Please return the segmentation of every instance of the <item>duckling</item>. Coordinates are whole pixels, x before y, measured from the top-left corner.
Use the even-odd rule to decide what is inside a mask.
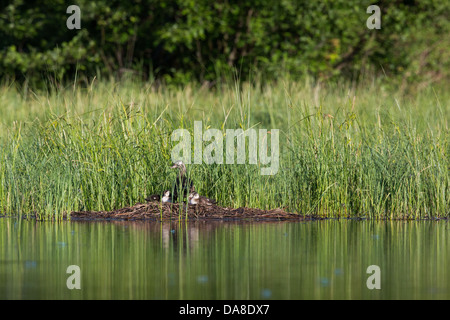
[[[169,203],[172,201],[170,195],[170,191],[166,190],[163,194],[163,195],[162,199],[161,196],[157,194],[151,195],[145,199],[148,202],[158,202],[162,201],[164,203]]]
[[[171,203],[172,201],[171,197],[170,196],[170,191],[166,190],[163,195],[162,200],[163,203]]]
[[[190,205],[198,205],[196,204],[204,205],[208,205],[208,206],[217,204],[216,203],[216,201],[212,199],[202,196],[200,196],[197,192],[193,191],[194,192],[191,192],[188,199]]]
[[[193,188],[193,183],[191,179],[190,179],[185,176],[186,172],[186,167],[184,163],[182,161],[178,160],[178,161],[174,162],[172,166],[170,167],[173,169],[179,169],[179,171],[174,184],[173,193],[173,199],[178,202],[179,198],[180,197],[184,198],[188,195],[189,189]]]
[[[148,202],[157,201],[159,202],[161,197],[159,196],[161,195],[154,194],[156,195],[151,195],[146,198],[145,200]]]
[[[197,200],[194,198],[194,194],[196,194],[196,192],[191,192],[188,197],[188,204],[191,205],[195,205],[197,204]]]

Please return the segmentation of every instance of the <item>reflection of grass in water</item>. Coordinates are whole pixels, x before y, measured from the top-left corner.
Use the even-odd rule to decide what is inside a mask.
[[[448,299],[450,295],[448,267],[450,260],[448,222],[363,221],[331,220],[302,223],[229,223],[199,222],[180,223],[116,222],[49,222],[43,223],[14,219],[0,219],[0,255],[2,259],[0,271],[0,299],[248,299]],[[375,264],[381,268],[381,290],[370,290],[366,288],[367,267]],[[81,290],[69,290],[66,286],[67,275],[66,270],[69,265],[78,265],[81,271]]]
[[[109,210],[130,205],[143,200],[146,195],[170,189],[177,172],[169,168],[172,146],[170,135],[174,129],[186,128],[193,134],[194,121],[202,121],[204,132],[207,128],[228,129],[280,129],[280,167],[276,176],[261,176],[259,165],[189,165],[188,175],[193,178],[200,193],[216,199],[223,206],[246,206],[264,208],[284,207],[288,210],[304,213],[315,213],[331,217],[339,216],[402,217],[448,216],[450,179],[448,120],[449,116],[448,93],[428,91],[404,97],[372,85],[354,89],[344,85],[331,86],[327,89],[311,86],[309,82],[290,82],[286,80],[266,86],[229,85],[220,90],[207,91],[193,85],[182,89],[168,88],[155,89],[147,85],[136,83],[94,83],[87,88],[52,90],[50,94],[35,92],[23,99],[13,88],[2,86],[2,118],[0,126],[0,207],[2,211],[20,214],[38,213],[43,217],[59,216],[63,211],[84,210]]]

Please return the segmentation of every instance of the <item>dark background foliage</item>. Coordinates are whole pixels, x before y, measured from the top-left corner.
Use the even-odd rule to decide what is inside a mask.
[[[450,2],[446,0],[407,0],[385,1],[331,0],[316,1],[300,0],[265,1],[261,0],[234,1],[184,0],[136,0],[132,1],[88,0],[67,1],[61,0],[30,1],[12,0],[0,6],[0,77],[7,80],[41,82],[50,80],[59,82],[74,79],[110,76],[121,78],[125,75],[171,83],[185,83],[191,81],[211,83],[233,69],[243,80],[256,72],[264,79],[272,79],[287,73],[293,77],[312,76],[319,80],[344,78],[357,81],[364,75],[380,75],[395,79],[401,84],[414,83],[424,86],[436,82],[449,81],[449,69],[450,25],[448,20]],[[81,30],[69,30],[66,26],[67,6],[77,4],[81,10]],[[365,11],[370,4],[377,4],[382,10],[380,30],[370,30],[365,26],[370,14]]]

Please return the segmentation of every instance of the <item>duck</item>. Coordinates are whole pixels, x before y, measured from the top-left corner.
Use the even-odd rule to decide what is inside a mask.
[[[164,203],[171,203],[172,201],[171,197],[170,196],[170,192],[169,190],[165,190],[162,199],[163,204]]]
[[[170,195],[170,191],[166,190],[167,191],[164,191],[162,199],[160,195],[156,194],[148,196],[145,200],[148,202],[158,202],[162,201],[164,203],[169,203],[172,201]]]
[[[148,196],[145,200],[148,202],[159,201],[160,201],[161,198],[160,195],[155,194],[153,195]]]
[[[183,200],[178,197],[184,198],[188,195],[188,191],[193,188],[193,181],[185,176],[186,172],[186,167],[184,163],[180,160],[174,162],[170,168],[175,169],[179,169],[179,171],[174,184],[173,191],[173,199],[178,202],[178,200]]]
[[[204,205],[209,205],[207,206],[215,205],[216,203],[216,201],[212,199],[202,196],[200,196],[197,192],[193,191],[189,194],[188,200],[190,205],[199,205],[197,204]]]

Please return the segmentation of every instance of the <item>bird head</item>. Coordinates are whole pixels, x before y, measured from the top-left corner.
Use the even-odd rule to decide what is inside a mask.
[[[170,168],[174,169],[176,168],[180,168],[180,169],[185,167],[184,163],[180,160],[176,161],[175,161]]]

